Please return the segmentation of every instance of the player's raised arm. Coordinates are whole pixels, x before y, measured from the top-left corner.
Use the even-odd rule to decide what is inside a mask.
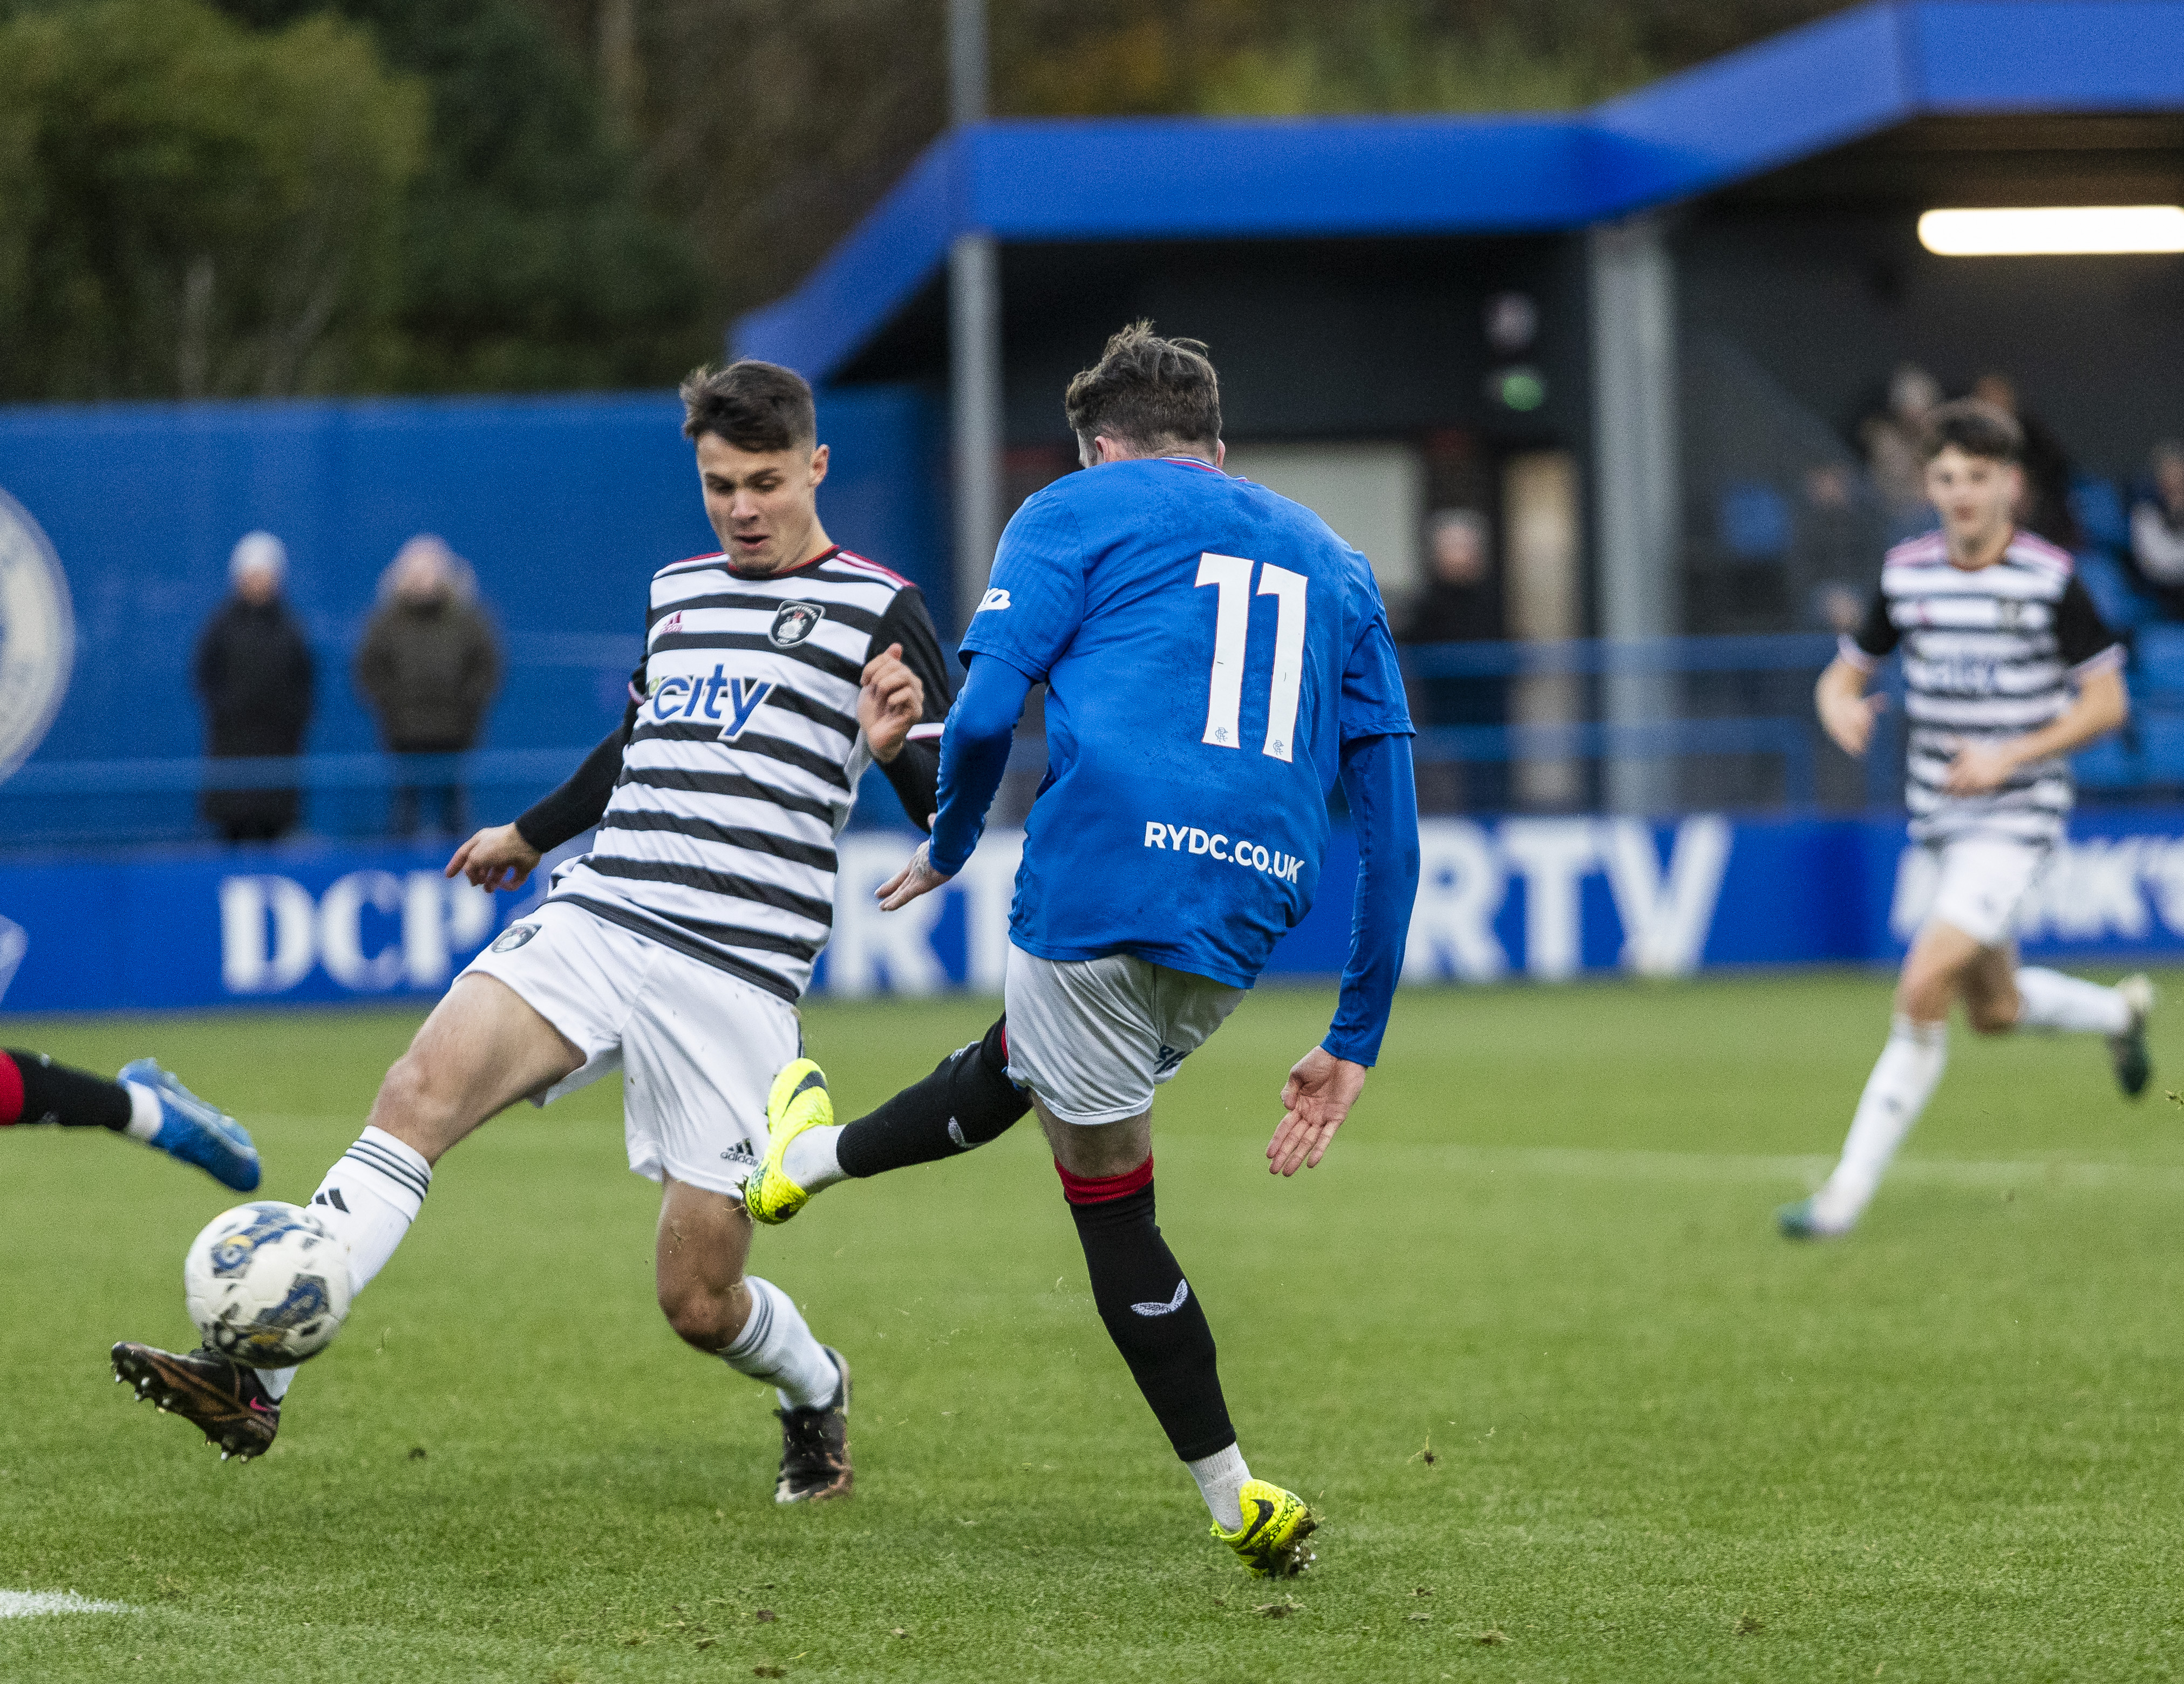
[[[920,592],[913,587],[899,592],[871,637],[871,655],[861,677],[858,720],[874,757],[909,817],[921,829],[928,828],[938,804],[940,738],[954,694],[950,665]]]
[[[1005,661],[988,655],[972,658],[965,688],[950,716],[941,749],[937,811],[929,841],[921,844],[904,868],[877,890],[883,911],[894,911],[938,887],[960,872],[978,844],[988,811],[1006,771],[1012,737],[1034,681]]]
[[[1342,747],[1341,781],[1357,829],[1359,862],[1350,956],[1345,969],[1337,1012],[1326,1039],[1293,1068],[1280,1095],[1284,1113],[1268,1147],[1270,1173],[1290,1176],[1300,1168],[1317,1166],[1363,1086],[1367,1070],[1376,1060],[1400,974],[1420,867],[1415,783],[1408,736],[1386,733],[1353,740]]]

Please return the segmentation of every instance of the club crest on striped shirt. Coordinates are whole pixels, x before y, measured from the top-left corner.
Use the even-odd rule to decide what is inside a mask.
[[[801,643],[810,637],[826,613],[823,605],[800,600],[786,602],[777,610],[768,634],[770,641],[777,647],[788,648]]]

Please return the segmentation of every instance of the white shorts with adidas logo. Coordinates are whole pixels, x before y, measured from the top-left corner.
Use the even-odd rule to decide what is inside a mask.
[[[656,1182],[666,1176],[710,1191],[736,1196],[766,1149],[766,1100],[774,1074],[800,1054],[800,1028],[793,1005],[700,961],[567,903],[548,902],[503,932],[462,973],[491,976],[513,990],[586,1056],[584,1064],[533,1101],[543,1105],[619,1068],[624,1075],[626,1143],[630,1169]]]

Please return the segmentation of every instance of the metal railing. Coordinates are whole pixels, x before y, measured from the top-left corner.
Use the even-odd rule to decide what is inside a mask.
[[[1774,760],[1780,767],[1780,799],[1808,806],[1818,799],[1819,740],[1805,685],[1783,683],[1784,676],[1815,673],[1833,655],[1834,640],[1823,635],[1677,637],[1649,640],[1464,643],[1407,646],[1401,655],[1418,713],[1418,760],[1478,764],[1747,756]],[[398,756],[371,751],[248,759],[192,756],[29,762],[0,783],[0,845],[20,839],[69,841],[170,839],[198,827],[193,797],[204,789],[296,789],[321,798],[320,829],[370,828],[381,811],[370,795],[404,785],[465,784],[476,794],[481,818],[507,817],[570,773],[590,750],[589,744],[562,749],[482,750],[465,754]],[[1567,717],[1497,723],[1445,722],[1432,717],[1434,680],[1507,680],[1511,699],[1529,679],[1575,680]],[[1607,717],[1617,678],[1654,674],[1665,681],[1666,718]],[[1775,675],[1774,707],[1722,711],[1723,697],[1690,692],[1741,675]],[[1894,772],[1885,748],[1873,757],[1867,797],[1877,805],[1894,802]],[[34,811],[48,820],[57,806],[81,815],[80,823],[10,825]]]
[[[1809,806],[1819,801],[1819,735],[1806,691],[1798,685],[1793,698],[1796,711],[1701,712],[1697,700],[1669,689],[1652,698],[1666,717],[1447,724],[1431,718],[1435,698],[1429,687],[1413,694],[1419,717],[1416,752],[1421,761],[1481,763],[1551,761],[1685,760],[1706,756],[1757,756],[1774,758],[1780,764],[1782,798],[1791,806]],[[1401,651],[1406,676],[1416,680],[1509,680],[1508,705],[1522,682],[1552,677],[1596,681],[1648,675],[1672,681],[1739,675],[1816,675],[1836,654],[1836,639],[1824,633],[1762,635],[1689,636],[1635,640],[1574,639],[1548,642],[1479,642],[1412,645]],[[1869,803],[1892,804],[1894,772],[1886,737],[1869,761],[1864,783]],[[1591,695],[1563,699],[1573,711],[1603,714],[1613,709],[1613,686],[1594,684]]]

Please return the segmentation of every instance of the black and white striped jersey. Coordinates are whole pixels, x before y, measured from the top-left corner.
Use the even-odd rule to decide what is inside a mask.
[[[855,717],[861,671],[870,657],[897,642],[925,688],[925,717],[889,774],[909,800],[927,797],[937,770],[937,744],[951,694],[945,659],[918,588],[879,565],[838,547],[788,574],[757,579],[736,574],[722,555],[694,558],[660,570],[652,582],[646,645],[612,794],[604,802],[592,850],[557,874],[549,901],[572,902],[793,1001],[801,995],[832,928],[837,837],[850,813],[860,778],[873,761]],[[532,812],[569,804],[582,772]],[[528,813],[518,824],[537,845],[541,824]],[[912,761],[922,791],[902,789]]]
[[[2059,838],[2074,797],[2068,763],[2059,756],[2025,766],[1996,791],[1976,796],[1950,796],[1943,787],[1949,764],[1961,745],[2013,738],[2042,728],[2068,709],[2076,684],[2095,672],[2120,666],[2124,651],[2103,623],[2065,551],[2028,533],[2018,532],[1997,561],[1972,571],[1953,566],[1939,531],[1897,544],[1886,554],[1878,591],[1859,632],[1841,640],[1841,657],[1867,671],[1901,645],[1908,725],[1906,797],[1914,840],[1938,841],[1977,832],[2048,844]]]

